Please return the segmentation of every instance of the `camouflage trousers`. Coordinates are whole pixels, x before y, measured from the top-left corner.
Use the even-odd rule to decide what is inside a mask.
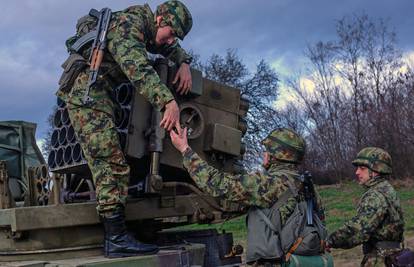
[[[128,186],[130,170],[120,146],[118,134],[114,122],[114,103],[111,97],[112,89],[108,82],[100,79],[95,86],[91,88],[90,95],[94,101],[89,105],[85,106],[82,101],[88,80],[88,73],[82,72],[77,78],[71,91],[65,95],[62,91],[57,93],[67,104],[70,119],[75,131],[76,136],[82,148],[89,167],[91,171],[96,190],[97,202],[97,210],[99,214],[112,212],[124,208],[128,192]]]

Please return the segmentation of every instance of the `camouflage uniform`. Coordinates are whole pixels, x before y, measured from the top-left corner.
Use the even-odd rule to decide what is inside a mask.
[[[175,98],[165,85],[161,83],[160,78],[149,62],[147,52],[163,55],[179,65],[190,62],[191,58],[179,45],[177,41],[172,44],[158,47],[154,44],[157,30],[155,20],[157,14],[163,16],[165,24],[172,26],[177,37],[183,39],[192,26],[191,16],[186,8],[182,5],[177,5],[177,1],[172,1],[167,5],[163,4],[158,7],[156,16],[153,14],[148,5],[140,6],[132,6],[122,11],[113,13],[107,36],[107,47],[102,65],[104,67],[95,85],[91,88],[90,95],[94,101],[89,105],[84,105],[82,100],[87,86],[89,70],[83,71],[77,78],[71,92],[67,93],[58,90],[57,95],[67,103],[70,118],[89,165],[96,186],[98,213],[113,211],[124,207],[127,195],[130,169],[122,152],[114,122],[114,103],[111,97],[114,77],[125,76],[145,98],[158,110],[162,110],[167,103]],[[84,28],[78,27],[77,36],[70,38],[67,42],[68,47],[78,38],[87,32]],[[177,20],[176,16],[170,16],[167,11],[173,11],[186,21]],[[88,59],[91,49],[83,51],[83,57]]]
[[[392,172],[391,165],[391,159],[387,152],[378,148],[369,147],[362,150],[352,164],[358,166],[368,166],[371,178],[363,185],[367,190],[362,196],[358,204],[357,211],[357,215],[347,222],[340,228],[329,236],[328,243],[330,247],[348,249],[363,244],[364,256],[363,262],[360,266],[384,266],[384,261],[386,257],[399,250],[398,248],[388,249],[382,248],[378,242],[385,241],[400,243],[403,239],[404,224],[402,211],[399,199],[396,192],[392,186],[385,178]],[[380,176],[372,177],[372,171],[379,173]]]
[[[293,184],[297,188],[301,188],[301,183],[297,178],[300,176],[297,165],[301,162],[304,154],[305,144],[304,140],[291,130],[285,129],[277,129],[266,138],[262,142],[266,149],[270,154],[270,165],[265,172],[259,172],[255,173],[234,175],[221,172],[208,164],[189,148],[184,153],[184,165],[192,178],[202,190],[216,197],[222,198],[249,206],[254,206],[262,208],[270,208],[278,199],[283,193],[289,189],[289,184]],[[297,203],[297,198],[291,197],[279,209],[282,226],[293,212]],[[318,195],[318,206],[322,207],[320,198]],[[261,263],[254,263],[254,266],[261,266]]]

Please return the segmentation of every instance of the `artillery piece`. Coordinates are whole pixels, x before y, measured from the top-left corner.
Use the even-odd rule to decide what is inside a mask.
[[[38,254],[56,252],[69,254],[87,249],[92,251],[102,245],[103,233],[95,208],[95,189],[88,166],[84,158],[81,147],[77,141],[64,103],[58,99],[58,108],[54,116],[54,129],[51,139],[51,150],[47,160],[48,166],[42,165],[28,168],[26,179],[22,182],[27,188],[24,193],[11,199],[22,200],[16,205],[10,203],[0,210],[0,226],[4,231],[0,231],[0,261],[21,259],[35,259]],[[241,214],[244,210],[239,204],[213,198],[199,190],[182,166],[182,155],[174,149],[165,131],[158,126],[162,115],[151,106],[132,86],[127,80],[121,77],[114,85],[113,97],[116,101],[115,121],[121,145],[131,169],[129,196],[126,212],[126,219],[129,226],[140,238],[165,243],[177,241],[177,234],[154,234],[159,230],[192,223],[217,223]],[[218,169],[233,173],[238,171],[237,161],[241,159],[244,149],[241,139],[248,128],[244,119],[248,110],[248,101],[241,99],[240,90],[203,78],[200,71],[192,69],[193,87],[189,95],[184,96],[174,95],[180,108],[180,122],[188,128],[190,145],[200,156]],[[231,252],[233,244],[231,234],[220,234],[210,231],[221,250],[207,266],[217,266],[241,260],[239,256],[224,257]],[[153,64],[161,79],[174,93],[172,82],[177,70],[164,59],[156,59]],[[183,233],[179,239],[191,240],[189,233]],[[7,190],[0,191],[2,199],[6,199]]]

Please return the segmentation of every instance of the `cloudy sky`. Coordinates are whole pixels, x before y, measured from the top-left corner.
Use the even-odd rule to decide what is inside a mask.
[[[366,13],[373,18],[385,18],[396,31],[398,39],[398,45],[403,52],[414,52],[414,0],[408,0],[230,0],[184,0],[193,15],[194,23],[192,30],[182,45],[185,49],[191,49],[205,60],[214,53],[224,55],[228,48],[235,48],[245,63],[252,69],[262,58],[271,64],[282,77],[290,73],[299,71],[306,62],[303,55],[307,45],[320,40],[327,41],[335,38],[335,21],[346,15]],[[41,140],[47,128],[46,119],[56,100],[54,94],[61,71],[60,66],[67,56],[64,44],[67,37],[73,35],[77,19],[88,12],[90,8],[98,9],[107,6],[114,10],[119,10],[131,5],[145,3],[140,1],[122,0],[112,1],[103,0],[1,0],[2,13],[0,20],[0,120],[24,120],[38,123],[37,138]],[[162,1],[148,1],[153,10]]]

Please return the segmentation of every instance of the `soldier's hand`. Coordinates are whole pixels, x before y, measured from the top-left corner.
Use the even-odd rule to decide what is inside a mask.
[[[330,243],[326,241],[325,246],[325,250],[326,252],[331,253],[331,247]]]
[[[173,84],[176,84],[178,81],[177,92],[181,94],[181,95],[186,94],[191,90],[192,84],[192,80],[190,68],[188,64],[184,63],[182,63],[176,74]]]
[[[180,127],[179,116],[179,109],[177,104],[175,100],[172,100],[165,105],[165,109],[164,113],[163,118],[160,123],[160,126],[169,131],[174,127]]]
[[[184,153],[189,146],[188,144],[187,135],[187,128],[181,129],[181,127],[179,126],[175,128],[177,131],[172,130],[171,132],[170,130],[170,135],[172,143],[176,149],[180,151],[182,153]]]

